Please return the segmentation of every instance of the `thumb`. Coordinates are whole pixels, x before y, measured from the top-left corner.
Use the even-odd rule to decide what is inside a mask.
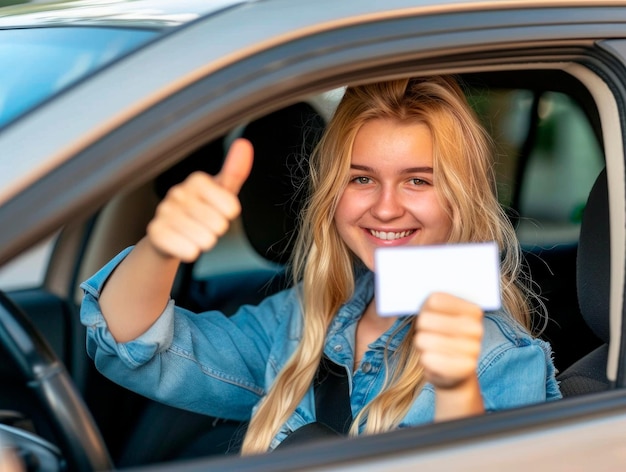
[[[214,178],[220,186],[236,194],[238,193],[251,171],[253,160],[253,148],[251,143],[245,139],[241,138],[234,141],[231,145],[221,170]]]

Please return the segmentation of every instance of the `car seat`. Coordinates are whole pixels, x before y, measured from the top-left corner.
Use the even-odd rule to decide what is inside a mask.
[[[277,111],[251,123],[244,130],[241,136],[253,142],[255,156],[252,170],[239,195],[242,205],[242,219],[244,230],[253,248],[265,259],[281,264],[286,263],[290,257],[294,241],[294,233],[304,200],[306,178],[309,172],[308,165],[308,158],[319,140],[325,124],[323,119],[311,105],[301,102]]]
[[[284,265],[290,257],[295,240],[294,233],[299,215],[303,205],[305,180],[308,173],[308,157],[321,136],[325,123],[321,115],[308,103],[299,102],[258,119],[247,125],[241,133],[241,137],[248,139],[254,146],[254,161],[251,173],[238,195],[242,205],[241,221],[247,242],[264,260],[275,264],[268,268],[258,268],[199,278],[187,276],[187,285],[176,299],[179,304],[194,311],[216,309],[231,315],[241,304],[256,304],[269,295],[289,285],[285,277]]]
[[[611,386],[606,376],[609,337],[610,261],[610,232],[606,170],[605,168],[597,178],[591,191],[582,217],[577,258],[577,284],[579,304],[583,318],[594,333],[602,340],[603,344],[570,366],[558,376],[561,392],[566,397],[607,390]]]

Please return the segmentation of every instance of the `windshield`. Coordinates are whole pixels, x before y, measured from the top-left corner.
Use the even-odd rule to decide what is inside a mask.
[[[32,28],[0,30],[0,110],[0,129],[26,112],[94,71],[103,67],[132,50],[137,48],[160,33],[156,31],[136,29],[79,27],[56,27],[52,28]]]

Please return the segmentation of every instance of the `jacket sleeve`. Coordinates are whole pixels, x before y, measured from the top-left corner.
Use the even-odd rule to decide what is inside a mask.
[[[485,329],[485,338],[483,342],[483,353],[479,364],[478,375],[486,411],[495,411],[543,402],[562,398],[555,377],[556,373],[549,344],[522,332],[520,328],[500,320],[495,322],[486,318]]]
[[[148,330],[137,338],[125,343],[117,343],[109,331],[98,302],[101,290],[109,276],[131,249],[126,249],[81,286],[85,293],[81,308],[81,322],[87,327],[87,351],[101,372],[115,382],[142,395],[170,405],[213,416],[238,420],[248,420],[253,407],[265,393],[265,373],[273,343],[277,335],[287,329],[289,318],[294,315],[295,292],[290,290],[269,297],[256,307],[244,306],[230,318],[217,311],[196,314],[180,308],[170,301],[162,314]]]

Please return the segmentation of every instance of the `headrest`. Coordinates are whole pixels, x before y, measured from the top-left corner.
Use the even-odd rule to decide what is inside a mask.
[[[241,136],[250,140],[254,148],[254,162],[250,177],[243,186],[239,195],[242,205],[242,223],[247,236],[253,248],[263,257],[273,262],[284,263],[289,259],[294,241],[294,235],[306,192],[304,186],[308,172],[308,158],[320,137],[325,125],[324,120],[318,112],[309,104],[302,102],[290,106],[263,117],[247,125]]]
[[[587,324],[598,337],[605,342],[609,341],[610,258],[610,241],[608,195],[606,168],[598,176],[590,193],[583,214],[578,248],[577,263],[577,284],[579,305],[583,316]]]
[[[163,199],[170,188],[181,182],[194,171],[203,171],[213,175],[217,174],[221,168],[225,157],[224,142],[224,138],[222,137],[214,140],[198,149],[184,159],[167,170],[157,177],[154,184],[156,193],[159,198]]]

